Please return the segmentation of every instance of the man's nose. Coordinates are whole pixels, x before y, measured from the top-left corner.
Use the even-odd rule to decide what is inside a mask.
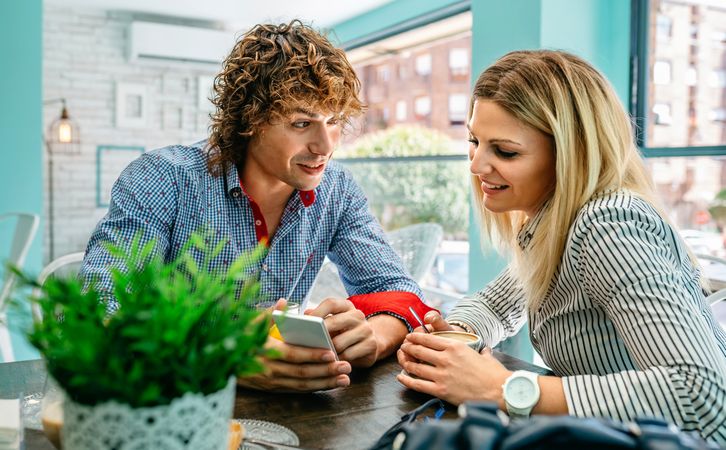
[[[333,127],[322,126],[316,134],[313,141],[309,146],[311,152],[315,154],[327,156],[331,154],[335,148],[339,131]]]

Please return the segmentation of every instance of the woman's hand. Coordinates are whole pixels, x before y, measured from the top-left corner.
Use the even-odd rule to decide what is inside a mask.
[[[429,311],[423,318],[424,323],[429,332],[438,331],[463,331],[448,324],[444,318],[436,311]],[[414,333],[423,333],[424,331],[423,327],[418,327],[414,329]]]
[[[502,394],[502,386],[511,372],[492,356],[490,349],[486,348],[479,354],[462,342],[421,333],[410,333],[397,353],[399,363],[407,373],[415,375],[417,379],[402,373],[397,376],[398,381],[409,388],[432,395],[456,405],[468,400],[495,401],[501,409],[505,409]]]

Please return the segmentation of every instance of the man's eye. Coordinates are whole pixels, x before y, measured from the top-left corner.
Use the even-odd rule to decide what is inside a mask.
[[[309,121],[297,121],[292,124],[292,125],[294,128],[298,128],[302,129],[307,127],[311,124],[310,123]]]
[[[337,125],[341,120],[341,118],[339,117],[334,117],[329,120],[328,119],[328,124],[331,125]]]

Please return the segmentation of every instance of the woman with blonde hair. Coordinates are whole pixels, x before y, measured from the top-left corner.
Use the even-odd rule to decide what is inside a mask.
[[[540,376],[526,371],[508,372],[486,348],[480,355],[461,343],[422,333],[409,334],[397,356],[408,375],[399,374],[399,381],[410,388],[434,395],[456,404],[471,400],[495,401],[514,418],[531,414],[569,414],[579,416],[606,416],[621,420],[644,416],[659,417],[726,445],[726,334],[716,321],[704,297],[704,284],[698,263],[662,210],[634,142],[629,118],[607,80],[585,60],[562,51],[515,51],[501,58],[481,74],[474,88],[468,124],[472,181],[483,234],[510,256],[510,263],[501,275],[473,296],[463,299],[445,321],[433,311],[426,314],[427,327],[439,330],[455,329],[477,333],[489,348],[515,333],[528,321],[532,343],[555,376]]]

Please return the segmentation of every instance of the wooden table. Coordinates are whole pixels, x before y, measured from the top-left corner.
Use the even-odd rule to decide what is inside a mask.
[[[395,375],[401,370],[395,358],[389,358],[370,369],[354,371],[351,387],[308,394],[282,394],[238,389],[234,415],[239,418],[267,420],[289,427],[299,436],[302,447],[320,449],[364,449],[370,446],[403,415],[430,399],[427,395],[408,390],[396,380]],[[30,393],[42,390],[46,374],[40,360],[0,364],[0,397],[17,397],[20,392]],[[52,445],[39,430],[26,429],[26,450],[53,450]],[[547,374],[546,370],[495,351],[495,356],[511,370],[523,369]],[[455,416],[453,410],[446,413],[451,417]]]

